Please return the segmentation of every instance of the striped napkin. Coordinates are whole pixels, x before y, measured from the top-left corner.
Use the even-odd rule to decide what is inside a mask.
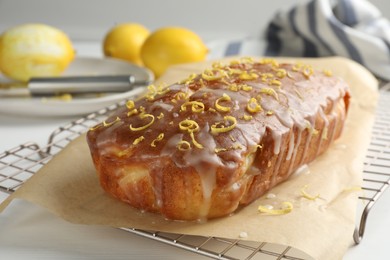
[[[331,0],[312,0],[303,4],[297,5],[289,10],[279,11],[268,25],[264,40],[250,38],[233,41],[210,43],[210,58],[219,58],[224,56],[243,55],[310,57],[331,56],[342,56],[352,59],[366,67],[378,77],[390,81],[390,22],[384,18],[376,7],[366,0],[335,0],[332,5]]]

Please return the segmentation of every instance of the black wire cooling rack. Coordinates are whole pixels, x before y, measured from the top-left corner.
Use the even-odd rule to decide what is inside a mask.
[[[47,145],[41,147],[32,142],[23,144],[0,154],[0,192],[11,194],[69,143],[105,118],[114,110],[125,103],[123,102],[108,107],[72,122],[55,130],[50,136]],[[311,259],[308,255],[292,247],[264,242],[246,241],[213,237],[206,237],[150,231],[127,228],[123,228],[125,231],[204,256],[217,259]],[[371,141],[364,164],[363,183],[363,196],[359,197],[365,205],[358,214],[359,219],[354,235],[354,239],[357,244],[363,239],[369,213],[376,202],[390,185],[390,84],[380,89],[380,97]]]

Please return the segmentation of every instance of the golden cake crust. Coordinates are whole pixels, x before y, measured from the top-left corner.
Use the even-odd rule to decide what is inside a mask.
[[[213,218],[227,215],[235,211],[238,207],[252,202],[277,184],[285,180],[299,167],[315,159],[341,134],[349,104],[349,88],[341,79],[331,76],[329,71],[316,71],[310,66],[302,64],[278,64],[275,60],[265,59],[258,61],[244,59],[226,64],[215,63],[212,68],[198,75],[193,74],[186,79],[170,86],[149,86],[149,93],[136,101],[130,101],[106,120],[90,130],[86,136],[102,188],[115,197],[139,209],[160,213],[166,218],[181,220],[193,220]]]

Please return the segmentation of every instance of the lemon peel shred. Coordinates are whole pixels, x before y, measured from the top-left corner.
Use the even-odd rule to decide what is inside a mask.
[[[246,63],[253,64],[254,63],[254,59],[251,57],[242,57],[240,60],[241,63]]]
[[[230,91],[237,92],[239,91],[239,86],[236,84],[232,84],[228,86],[228,88]]]
[[[272,215],[284,215],[290,213],[293,209],[293,204],[290,202],[283,202],[282,204],[284,207],[280,209],[271,209],[265,206],[261,205],[258,207],[258,211],[259,211],[262,213],[266,213]]]
[[[143,136],[141,136],[137,138],[133,141],[133,145],[137,145],[138,144],[144,140],[145,140],[145,137]]]
[[[179,126],[180,130],[190,132],[194,132],[199,130],[199,126],[197,122],[193,120],[187,119],[185,119],[179,123]]]
[[[180,100],[186,100],[188,97],[188,93],[182,92],[181,91],[175,94],[174,95],[172,100],[170,100],[174,103],[175,103]]]
[[[269,64],[276,68],[279,67],[279,63],[276,60],[268,58],[264,58],[260,60],[259,63],[263,65]]]
[[[163,116],[165,116],[163,112],[161,112],[160,115],[157,116],[157,119],[161,119],[165,117]]]
[[[281,78],[281,79],[287,76],[287,71],[284,69],[276,69],[275,73],[276,77]]]
[[[247,107],[246,107],[249,112],[254,113],[262,111],[262,107],[261,106],[258,102],[256,98],[251,98],[248,102]]]
[[[186,151],[190,149],[191,149],[191,145],[188,141],[182,140],[181,141],[180,140],[176,146],[178,150],[182,151]]]
[[[230,75],[234,75],[234,74],[238,75],[242,73],[243,71],[240,69],[232,68],[228,68],[228,74]]]
[[[134,108],[135,109],[133,109],[127,113],[127,115],[128,117],[133,115],[138,114],[138,110]]]
[[[253,116],[244,114],[242,117],[239,118],[242,119],[246,121],[249,121],[253,119]]]
[[[321,196],[318,194],[314,196],[306,192],[306,187],[307,189],[308,185],[304,185],[304,186],[300,191],[303,197],[309,200],[315,200]]]
[[[226,132],[228,132],[235,128],[237,123],[237,119],[235,117],[231,116],[225,116],[224,119],[225,122],[228,122],[232,123],[228,126],[223,126],[225,125],[220,126],[218,125],[222,124],[221,122],[215,123],[215,124],[211,126],[211,132],[212,134],[216,134]]]
[[[89,128],[89,131],[93,131],[103,126],[103,124],[99,124],[93,127]]]
[[[204,111],[205,106],[204,103],[197,101],[190,101],[183,103],[181,106],[181,111],[187,111],[187,106],[190,105],[191,105],[191,108],[192,112],[196,113],[200,113],[200,112]]]
[[[329,76],[327,77],[331,77],[333,73],[332,72],[331,70],[324,69],[323,71],[324,75]]]
[[[164,133],[160,133],[157,137],[157,138],[152,141],[151,145],[152,147],[156,147],[156,143],[161,141],[164,137]]]
[[[219,104],[220,102],[225,101],[231,101],[231,100],[230,96],[225,93],[223,93],[222,97],[218,98],[215,102],[215,107],[217,111],[222,112],[228,112],[232,109],[229,107],[223,106]]]
[[[239,79],[244,80],[253,80],[258,78],[260,76],[255,73],[248,73],[247,71],[243,71],[239,76]]]
[[[197,122],[193,120],[187,119],[185,119],[179,123],[179,126],[180,130],[184,131],[189,133],[193,144],[194,144],[194,146],[200,149],[204,148],[203,145],[196,141],[194,134],[194,132],[200,131],[199,130],[199,126]]]
[[[142,113],[139,115],[140,119],[151,118],[151,121],[145,125],[140,127],[133,127],[131,123],[129,127],[131,129],[129,130],[135,131],[139,131],[143,130],[147,128],[154,123],[155,119],[154,115],[143,113]]]
[[[221,62],[220,62],[216,61],[218,62],[213,62],[212,64],[212,68],[216,69],[220,69],[224,67],[225,65]]]
[[[130,110],[134,109],[135,107],[134,101],[130,100],[126,102],[126,107]]]
[[[106,127],[110,126],[122,120],[118,117],[116,117],[116,119],[111,122],[108,122],[108,123],[105,121],[103,121],[103,126]]]
[[[183,80],[177,83],[182,84],[188,85],[192,83],[195,78],[196,78],[197,74],[193,73],[189,75],[187,79],[186,79]]]
[[[215,148],[214,151],[216,153],[218,153],[227,151],[227,149],[225,148]]]
[[[241,88],[242,90],[248,92],[252,90],[253,89],[252,86],[251,86],[244,84],[243,84]]]
[[[221,79],[226,76],[228,76],[224,70],[217,69],[215,70],[205,70],[201,75],[203,79],[209,81],[213,81]],[[218,73],[213,73],[216,72]]]
[[[260,88],[260,93],[262,93],[272,96],[277,100],[279,100],[279,98],[277,92],[272,88],[262,88],[261,90]]]
[[[156,87],[156,86],[152,84],[147,87],[148,91],[148,92],[145,97],[146,97],[147,100],[152,101],[153,101],[156,95],[162,95],[170,91],[169,87],[164,83],[160,84],[160,85]]]
[[[268,84],[272,86],[275,86],[280,87],[282,85],[281,81],[277,79],[272,79],[274,80],[270,80]]]
[[[203,145],[196,141],[195,137],[194,136],[194,132],[192,132],[194,131],[190,132],[190,136],[192,140],[192,142],[194,145],[196,147],[200,149],[204,148]]]

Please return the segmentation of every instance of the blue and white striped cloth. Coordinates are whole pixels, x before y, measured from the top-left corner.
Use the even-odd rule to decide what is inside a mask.
[[[269,24],[266,31],[265,40],[255,39],[246,39],[229,42],[225,42],[223,46],[219,45],[211,46],[212,58],[236,55],[281,56],[306,57],[339,56],[347,57],[358,62],[370,70],[377,76],[386,80],[390,80],[390,22],[384,18],[376,7],[366,0],[335,0],[333,6],[329,0],[312,0],[306,3],[298,5],[287,11],[279,11]]]

